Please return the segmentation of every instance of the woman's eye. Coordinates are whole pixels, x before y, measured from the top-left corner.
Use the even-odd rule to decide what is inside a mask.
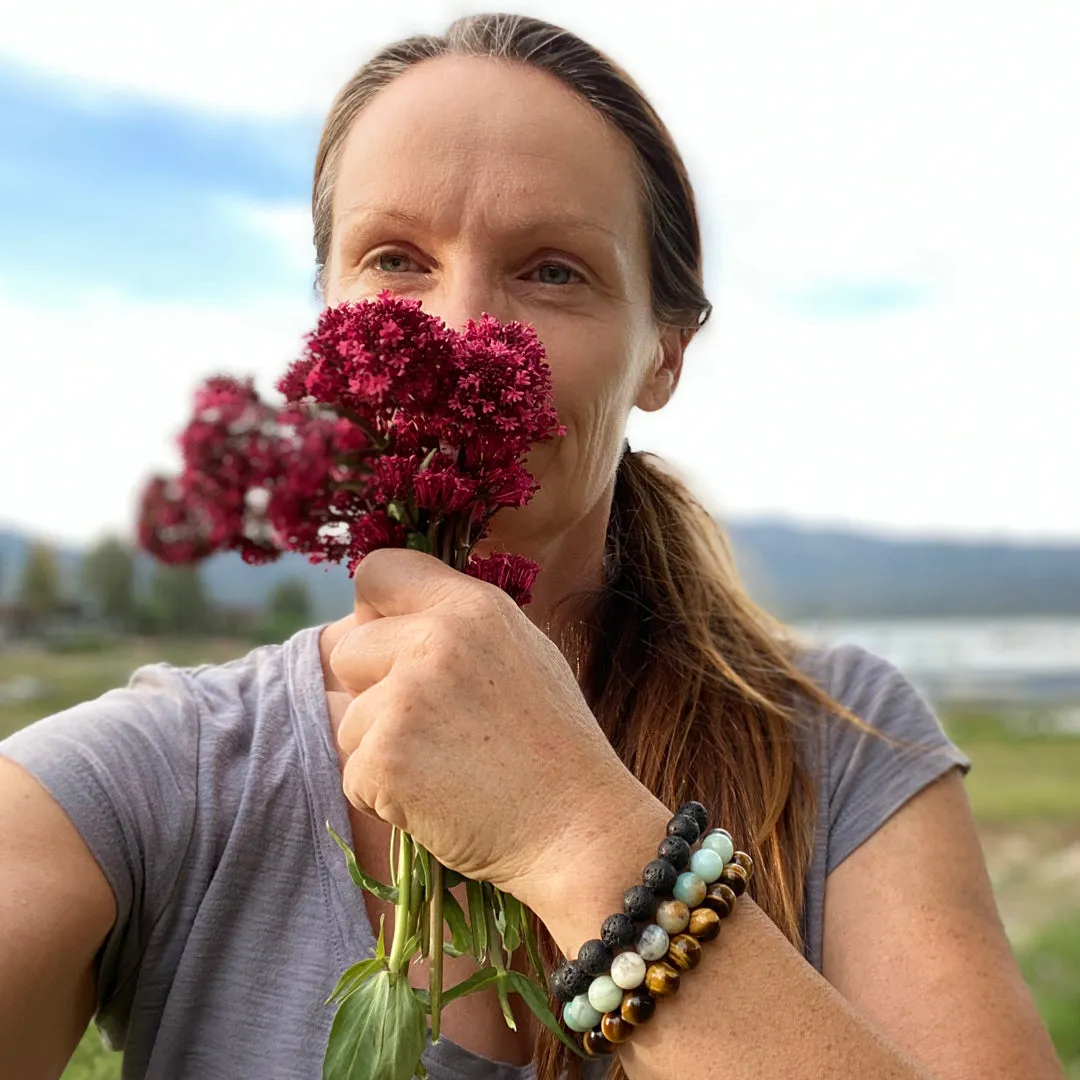
[[[378,270],[388,273],[403,273],[415,268],[415,262],[407,255],[397,252],[383,252],[377,256],[375,262]]]
[[[574,284],[580,281],[580,275],[568,266],[560,263],[547,262],[542,264],[533,272],[538,275],[538,279],[542,284],[559,286]]]

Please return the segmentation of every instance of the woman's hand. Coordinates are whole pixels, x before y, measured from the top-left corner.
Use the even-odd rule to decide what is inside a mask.
[[[555,645],[498,589],[454,571],[430,556],[406,550],[375,551],[360,564],[355,577],[357,627],[340,639],[329,658],[333,674],[355,696],[345,711],[336,738],[346,757],[342,785],[350,802],[407,831],[444,864],[472,878],[490,881],[528,903],[543,891],[543,878],[562,875],[560,863],[619,831],[620,811],[656,804],[652,796],[622,764],[592,716],[567,663]]]

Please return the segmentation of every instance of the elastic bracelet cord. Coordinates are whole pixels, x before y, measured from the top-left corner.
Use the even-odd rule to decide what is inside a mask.
[[[673,996],[679,988],[682,974],[698,966],[702,953],[701,943],[715,939],[753,875],[753,861],[747,853],[735,850],[731,834],[721,828],[708,831],[708,812],[700,802],[684,803],[669,822],[655,859],[643,869],[641,884],[630,887],[623,896],[623,911],[609,916],[602,925],[600,937],[583,943],[575,960],[564,959],[549,978],[551,992],[563,1005],[562,1016],[565,1027],[579,1035],[584,1052],[592,1057],[611,1053],[654,1015],[657,1000]]]

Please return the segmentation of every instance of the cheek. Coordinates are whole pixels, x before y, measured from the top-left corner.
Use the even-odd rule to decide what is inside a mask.
[[[617,426],[620,431],[637,395],[640,363],[636,362],[633,336],[618,326],[583,326],[579,324],[568,333],[550,336],[546,341],[556,407],[575,440],[588,442],[607,435],[606,427]]]

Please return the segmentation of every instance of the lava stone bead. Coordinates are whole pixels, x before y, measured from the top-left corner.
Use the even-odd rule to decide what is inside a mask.
[[[610,969],[613,956],[612,950],[600,939],[592,939],[587,941],[579,948],[576,963],[589,976],[598,976],[606,974]]]
[[[642,874],[643,883],[651,888],[659,895],[670,895],[678,876],[678,872],[673,864],[663,859],[655,859],[646,865]]]
[[[668,836],[678,836],[685,840],[689,845],[693,845],[699,838],[701,831],[695,819],[687,815],[675,815],[668,823],[666,832]]]
[[[563,960],[550,976],[549,983],[553,994],[558,1001],[569,1002],[579,995],[586,992],[591,981],[591,977],[586,973],[573,961]]]
[[[634,920],[624,913],[617,913],[608,917],[601,926],[601,940],[612,950],[620,946],[631,944],[634,940],[637,932]]]
[[[699,832],[704,832],[708,826],[709,815],[705,806],[700,802],[691,800],[680,806],[676,812],[676,816],[683,815],[693,817],[699,826]]]
[[[686,869],[689,864],[691,856],[690,844],[680,836],[667,836],[659,845],[657,851],[657,857],[671,863],[679,871]]]
[[[645,885],[635,885],[628,889],[624,895],[623,903],[625,914],[636,922],[650,920],[657,909],[657,898],[654,890]]]

